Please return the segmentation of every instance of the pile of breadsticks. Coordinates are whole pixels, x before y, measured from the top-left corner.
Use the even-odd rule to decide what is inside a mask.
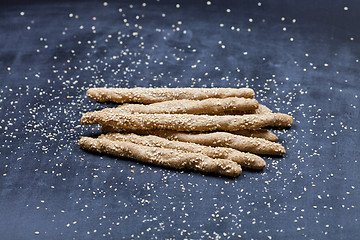
[[[100,102],[114,102],[122,104],[115,108],[108,108],[98,111],[85,113],[80,120],[83,125],[101,124],[104,133],[97,138],[82,137],[79,142],[80,147],[87,150],[123,157],[132,158],[139,161],[177,169],[189,169],[233,177],[239,176],[242,171],[241,166],[252,169],[263,169],[267,163],[258,155],[274,155],[279,156],[285,153],[284,147],[277,142],[277,136],[265,128],[271,127],[280,128],[289,128],[293,122],[293,118],[286,114],[273,112],[265,106],[260,104],[254,98],[254,91],[249,88],[133,88],[92,88],[87,91],[87,97]]]

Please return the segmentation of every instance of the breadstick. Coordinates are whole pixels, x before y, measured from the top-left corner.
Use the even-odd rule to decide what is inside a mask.
[[[258,130],[242,130],[231,132],[232,134],[236,134],[245,136],[250,137],[262,138],[270,141],[275,142],[279,139],[278,138],[275,134],[268,130],[264,129],[260,129]]]
[[[100,139],[106,139],[114,141],[126,141],[150,147],[157,147],[173,149],[180,150],[187,152],[200,153],[209,157],[214,158],[218,158],[231,160],[238,163],[243,166],[254,169],[261,169],[266,166],[266,162],[260,157],[254,154],[241,152],[237,150],[231,148],[217,147],[213,147],[205,146],[193,143],[174,141],[152,135],[142,136],[130,133],[131,134],[109,133],[108,134],[104,134],[98,137]]]
[[[232,133],[221,132],[193,134],[177,132],[165,131],[160,131],[154,135],[167,138],[168,139],[195,143],[209,146],[220,147],[226,147],[235,149],[240,151],[249,152],[262,155],[281,155],[286,153],[285,148],[281,144],[272,142],[264,139],[248,137],[231,134]]]
[[[275,134],[268,130],[264,129],[261,129],[257,130],[240,130],[229,133],[240,135],[248,137],[262,138],[270,141],[275,142],[279,139],[278,138]],[[133,133],[143,135],[156,135],[155,133],[158,131],[162,131],[160,130],[133,130],[128,131],[126,130],[104,125],[103,127],[102,125],[102,131],[105,133]],[[172,131],[170,130],[164,130],[167,131]],[[193,134],[197,132],[192,132]],[[178,131],[173,131],[176,132]]]
[[[259,107],[255,110],[255,114],[265,114],[272,113],[272,109],[271,111],[269,108],[262,104],[259,104]]]
[[[273,133],[268,130],[264,129],[261,129],[257,130],[242,130],[234,131],[231,133],[236,134],[251,137],[262,138],[271,141],[276,142],[278,139],[278,137]],[[246,114],[268,114],[272,113],[272,111],[264,105],[260,104],[259,103],[259,107],[255,110],[244,112],[236,113],[241,115]],[[234,111],[232,114],[236,114]]]
[[[113,141],[106,139],[96,139],[87,137],[83,137],[78,141],[81,148],[101,153],[104,153],[120,157],[127,157],[135,159],[142,162],[151,163],[157,165],[179,169],[190,169],[208,173],[212,173],[232,177],[236,177],[240,175],[242,171],[241,166],[231,160],[221,159],[214,159],[198,153],[193,153],[170,149],[155,147],[150,147],[136,144],[124,141]]]
[[[166,138],[170,140],[175,140],[185,142],[190,142],[210,146],[217,147],[221,147],[232,148],[240,151],[263,155],[281,155],[285,153],[285,149],[281,144],[272,142],[264,139],[251,137],[242,136],[230,133],[223,132],[201,133],[193,133],[181,132],[166,130],[150,130],[152,131],[135,130],[134,132],[139,135],[155,135],[159,137]],[[112,127],[106,126],[102,126],[102,131],[108,133],[118,129]]]
[[[254,93],[253,89],[249,88],[179,88],[109,88],[91,88],[87,91],[86,95],[90,98],[99,102],[103,102],[110,101],[120,103],[132,102],[143,103],[152,103],[173,100],[189,99],[194,100],[201,100],[209,98],[216,98],[239,97],[252,98],[254,97]]]
[[[227,115],[221,116],[197,115],[187,114],[131,114],[123,113],[113,109],[105,109],[97,112],[89,112],[83,115],[80,122],[84,125],[89,125],[96,124],[107,125],[119,128],[126,129],[148,130],[155,129],[163,129],[179,131],[223,131],[252,130],[256,130],[267,126],[280,127],[290,127],[293,122],[292,116],[280,113],[274,113],[262,115],[253,114],[238,116],[231,116]]]
[[[253,110],[241,111],[225,111],[225,114],[230,115],[236,115],[253,114],[268,114],[273,112],[267,107],[265,105],[259,104],[257,109]]]
[[[210,115],[223,114],[227,111],[253,111],[258,108],[258,103],[255,99],[245,98],[229,97],[231,98],[218,99],[220,98],[212,98],[201,100],[177,100],[154,103],[149,105],[137,104],[129,104],[121,105],[115,109],[128,113],[134,113],[157,114],[161,113],[170,114],[181,114],[185,113],[190,114],[208,114]]]

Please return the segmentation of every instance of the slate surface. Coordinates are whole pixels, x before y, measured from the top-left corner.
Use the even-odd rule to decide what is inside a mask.
[[[189,239],[354,239],[360,234],[359,221],[359,113],[360,3],[353,1],[173,1],[40,1],[1,1],[0,10],[0,160],[0,239]],[[79,120],[83,112],[103,108],[109,105],[96,103],[84,97],[86,89],[95,86],[122,87],[148,86],[165,87],[251,87],[255,89],[257,99],[274,110],[292,114],[295,119],[294,127],[286,131],[276,131],[288,152],[283,158],[267,158],[268,166],[261,172],[246,171],[236,180],[190,172],[182,172],[140,164],[130,160],[98,155],[83,151],[76,144],[81,135],[90,136],[101,132],[97,127],[82,127]]]

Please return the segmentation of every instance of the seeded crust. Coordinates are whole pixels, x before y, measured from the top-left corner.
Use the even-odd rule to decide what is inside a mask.
[[[243,111],[239,111],[233,110],[227,111],[226,110],[225,115],[236,115],[253,114],[268,114],[273,112],[269,109],[269,108],[262,104],[259,104],[257,109],[253,110]]]
[[[278,138],[275,134],[268,130],[264,129],[261,129],[257,130],[242,130],[231,132],[233,134],[241,135],[249,137],[262,138],[270,141],[275,142],[279,139]]]
[[[264,127],[270,126],[283,128],[292,126],[293,121],[292,117],[286,114],[278,113],[262,114],[253,114],[237,116],[231,116],[227,115],[221,116],[197,115],[189,114],[131,114],[123,113],[113,109],[106,109],[99,111],[85,113],[81,119],[81,124],[86,125],[101,124],[123,129],[134,130],[146,130],[159,129],[179,131],[197,131],[201,132],[206,131],[227,131],[250,130],[257,130]]]
[[[256,154],[263,155],[281,155],[286,153],[285,148],[281,144],[272,142],[264,139],[258,138],[247,137],[233,134],[225,132],[217,132],[211,133],[197,134],[173,132],[164,132],[160,136],[171,140],[175,140],[200,144],[209,146],[218,147],[226,147],[235,149],[240,151],[249,152]]]
[[[195,170],[206,173],[212,173],[232,177],[236,177],[241,174],[242,170],[240,165],[230,160],[222,159],[214,159],[199,153],[191,153],[172,149],[155,147],[150,147],[125,141],[113,141],[106,139],[98,139],[86,137],[82,137],[79,141],[79,146],[84,149],[101,153],[104,153],[119,157],[125,157],[132,158],[141,162],[149,163],[162,166],[179,169],[188,169]]]
[[[260,157],[254,154],[241,152],[237,150],[231,148],[217,147],[211,147],[197,144],[193,143],[182,142],[174,140],[173,141],[163,138],[152,135],[142,136],[130,133],[131,134],[109,133],[108,134],[104,134],[98,137],[100,139],[106,139],[114,141],[125,141],[133,143],[150,147],[156,147],[172,149],[181,150],[187,152],[200,153],[209,157],[213,158],[217,158],[226,159],[236,162],[242,166],[254,169],[262,169],[266,166],[266,162]]]
[[[216,147],[221,147],[232,148],[244,152],[248,152],[261,155],[272,155],[279,156],[286,153],[285,148],[281,144],[269,141],[265,139],[259,138],[242,136],[230,133],[224,132],[198,133],[179,132],[175,131],[165,130],[158,130],[144,131],[138,130],[133,132],[138,135],[153,135],[171,140],[175,140],[183,142],[190,142],[198,144]],[[114,130],[118,130],[112,127],[106,126],[102,126],[102,131],[106,133],[114,132]]]
[[[268,130],[264,129],[261,129],[257,130],[242,130],[231,132],[231,133],[245,136],[252,137],[262,138],[271,141],[275,142],[279,139],[278,138],[275,134]],[[256,110],[248,112],[248,113],[259,114],[268,114],[272,113],[272,111],[264,105],[260,104],[259,103],[259,107]]]
[[[135,102],[138,103],[151,103],[175,100],[189,99],[192,100],[201,100],[211,98],[219,98],[236,97],[253,98],[255,94],[253,89],[249,88],[129,88],[91,88],[87,91],[86,95],[90,98],[99,102],[105,102],[109,101],[119,103]]]
[[[258,138],[247,137],[233,134],[225,132],[218,132],[201,134],[197,134],[179,133],[173,132],[168,134],[165,136],[161,136],[168,139],[195,143],[209,146],[220,147],[226,147],[235,149],[240,151],[249,152],[256,154],[263,155],[275,155],[279,156],[286,153],[285,148],[281,144],[272,142],[264,139]]]
[[[162,114],[160,113],[169,114],[202,114],[215,115],[224,114],[228,111],[255,111],[259,105],[256,99],[231,97],[222,99],[218,98],[212,98],[201,100],[177,100],[154,103],[149,105],[139,104],[126,104],[118,106],[116,109],[127,113],[134,113],[157,114]]]
[[[231,132],[230,131],[231,134],[240,135],[248,137],[261,138],[265,139],[269,141],[275,142],[279,139],[278,138],[275,134],[268,130],[264,129],[261,129],[257,130],[242,130]],[[143,135],[156,135],[156,132],[166,131],[170,131],[171,133],[171,130],[130,130],[122,129],[104,125],[101,129],[105,133],[122,133],[124,134],[129,133],[133,133]],[[197,134],[200,132],[193,132],[190,134]],[[178,131],[174,131],[172,132],[176,132]]]
[[[269,108],[262,104],[259,104],[259,107],[255,110],[254,114],[268,114],[272,113],[272,109],[271,111]]]

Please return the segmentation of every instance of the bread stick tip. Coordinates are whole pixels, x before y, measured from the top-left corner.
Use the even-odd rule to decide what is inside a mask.
[[[93,124],[93,123],[95,119],[94,113],[92,112],[88,112],[84,114],[81,118],[81,124],[84,125],[89,125]]]

